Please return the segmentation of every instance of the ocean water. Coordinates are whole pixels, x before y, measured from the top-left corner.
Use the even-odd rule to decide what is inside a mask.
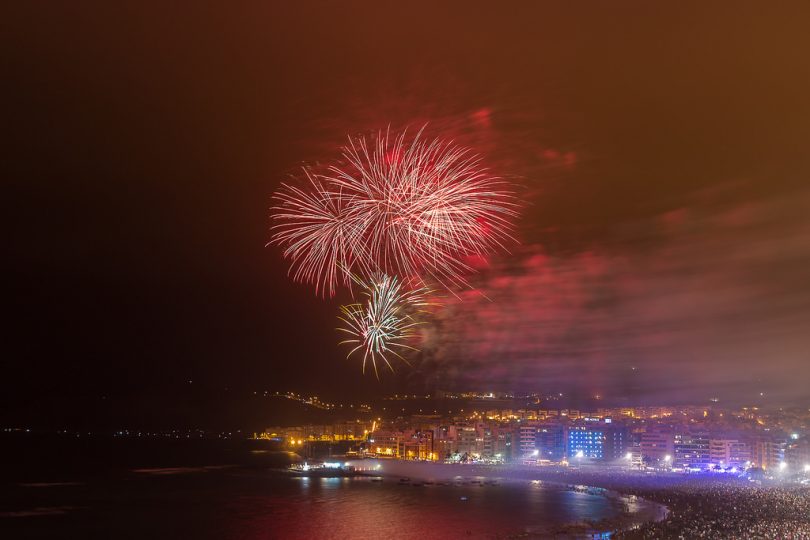
[[[551,485],[512,479],[487,485],[460,479],[450,485],[402,483],[397,477],[305,478],[292,476],[275,468],[288,462],[288,455],[265,449],[225,446],[212,449],[201,442],[178,445],[121,442],[83,453],[81,459],[68,452],[37,463],[37,451],[19,459],[17,467],[6,460],[0,496],[0,538],[208,538],[249,539],[502,538],[530,533],[542,538],[566,524],[613,518],[622,508],[615,499],[598,494],[566,490]]]

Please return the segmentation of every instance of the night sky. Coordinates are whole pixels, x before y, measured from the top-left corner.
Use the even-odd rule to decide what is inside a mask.
[[[337,399],[439,389],[550,390],[638,402],[722,399],[749,403],[806,403],[810,396],[810,44],[806,3],[700,3],[514,3],[510,8],[473,2],[412,3],[374,1],[164,5],[140,2],[70,2],[3,7],[0,51],[3,78],[4,296],[2,421],[73,421],[91,413],[140,423],[185,407],[239,417],[241,396],[258,389],[309,391]],[[291,282],[279,248],[267,246],[272,192],[302,165],[333,160],[348,135],[426,125],[428,132],[474,148],[494,172],[515,182],[526,204],[516,225],[521,245],[491,258],[470,281],[484,294],[460,293],[426,330],[422,356],[378,381],[338,349],[335,318],[340,299],[323,300],[308,286]]]

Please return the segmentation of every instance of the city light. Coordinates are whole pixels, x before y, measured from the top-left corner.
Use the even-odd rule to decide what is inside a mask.
[[[544,407],[535,399],[536,407],[521,409],[459,410],[456,417],[436,418],[426,426],[420,416],[412,426],[381,417],[327,424],[291,427],[273,426],[253,437],[283,441],[303,456],[312,457],[329,442],[353,441],[354,445],[345,457],[373,457],[450,463],[497,464],[523,461],[525,465],[540,467],[578,465],[611,466],[621,462],[626,470],[637,468],[651,473],[656,469],[663,471],[674,469],[693,473],[738,474],[754,466],[783,479],[790,473],[808,474],[810,462],[794,453],[796,444],[789,445],[794,430],[782,428],[780,420],[757,408],[744,408],[726,411],[725,419],[717,428],[693,423],[702,419],[704,408],[699,406],[669,407],[630,407],[601,408],[597,411]],[[723,430],[734,424],[765,425],[759,435],[729,435]],[[397,400],[431,399],[430,396],[404,396]],[[781,435],[767,434],[774,428],[784,429]],[[350,403],[337,403],[337,407],[351,407]],[[684,418],[673,427],[673,418]],[[636,423],[642,424],[640,431],[634,431]],[[750,458],[758,451],[756,462]],[[662,453],[666,446],[669,454]]]
[[[143,531],[175,536],[384,539],[483,537],[810,540],[810,182],[810,112],[809,31],[802,31],[809,0],[771,10],[730,1],[700,10],[601,9],[575,2],[440,6],[375,1],[357,9],[303,2],[195,9],[165,1],[41,14],[35,2],[14,2],[0,54],[8,68],[11,190],[5,251],[9,255],[0,441],[10,478],[0,481],[0,537],[120,537]]]

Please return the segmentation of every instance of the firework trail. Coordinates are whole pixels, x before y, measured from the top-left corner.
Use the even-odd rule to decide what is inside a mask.
[[[273,235],[271,242],[284,247],[284,256],[292,262],[290,272],[295,280],[314,284],[318,293],[334,295],[339,283],[351,288],[353,274],[369,277],[378,274],[408,277],[429,277],[448,288],[467,285],[463,275],[472,270],[464,261],[468,256],[484,256],[513,242],[511,220],[517,215],[517,201],[507,183],[489,174],[479,158],[465,149],[439,139],[424,141],[421,130],[408,142],[405,132],[393,138],[381,131],[370,145],[365,138],[350,138],[348,146],[343,148],[343,161],[320,174],[306,168],[300,183],[283,185],[275,195]]]
[[[366,302],[341,306],[341,314],[339,318],[345,325],[337,329],[350,336],[339,344],[348,344],[354,346],[346,358],[361,350],[363,354],[362,368],[364,373],[367,362],[371,361],[375,374],[379,380],[377,364],[378,360],[384,362],[392,372],[394,371],[389,358],[393,355],[408,363],[401,353],[419,350],[408,344],[417,336],[417,327],[422,324],[415,318],[418,313],[424,312],[426,307],[432,305],[428,300],[431,291],[422,287],[407,290],[397,278],[385,275],[377,275],[367,284],[355,277],[355,281],[365,289],[363,293],[367,298]]]

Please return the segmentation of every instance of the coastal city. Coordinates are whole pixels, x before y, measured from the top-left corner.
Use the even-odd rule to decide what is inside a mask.
[[[5,317],[0,401],[0,540],[103,539],[206,540],[810,540],[810,182],[810,2],[681,2],[429,1],[157,2],[88,0],[80,2],[6,2],[2,11],[5,145]]]
[[[766,410],[759,407],[723,408],[711,401],[705,406],[665,406],[598,408],[590,411],[550,407],[538,393],[515,397],[511,394],[441,393],[441,404],[453,400],[463,401],[468,405],[440,414],[437,409],[424,412],[438,401],[428,396],[393,396],[384,401],[388,406],[372,408],[369,404],[351,405],[362,418],[331,423],[269,427],[256,437],[278,440],[297,453],[310,455],[338,442],[350,456],[456,463],[520,463],[525,465],[602,466],[694,472],[739,473],[746,471],[779,476],[810,475],[810,409],[795,408]],[[403,409],[390,404],[407,401],[421,405],[415,414],[396,414]],[[528,399],[538,400],[537,406],[515,409],[498,406]],[[314,398],[300,398],[302,403],[323,403]],[[295,394],[278,394],[293,400]]]
[[[614,519],[569,524],[538,536],[601,538],[602,530],[624,539],[695,538],[810,539],[810,408],[724,407],[712,398],[704,405],[624,407],[596,407],[591,410],[556,407],[564,398],[558,394],[440,393],[436,395],[394,395],[373,404],[329,404],[328,410],[354,410],[359,419],[270,427],[252,437],[274,441],[301,458],[291,469],[302,476],[378,475],[400,485],[492,488],[499,482],[538,483],[548,486],[560,486],[577,493],[598,493],[601,488],[620,495],[624,510]],[[291,393],[275,393],[279,397],[304,403],[321,401]],[[659,506],[645,514],[639,511],[644,500]],[[456,403],[458,408],[439,413],[438,407]]]

